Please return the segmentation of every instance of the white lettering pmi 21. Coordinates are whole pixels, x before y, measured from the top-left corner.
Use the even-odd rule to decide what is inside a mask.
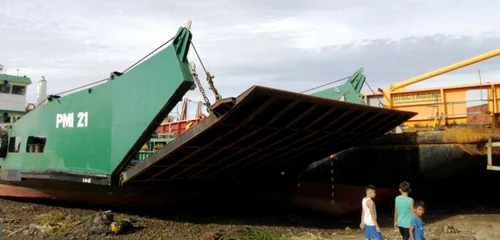
[[[56,114],[56,128],[61,128],[59,127],[66,128],[72,128],[75,126],[75,122],[74,113],[63,113],[59,114]],[[88,112],[78,112],[77,115],[76,127],[78,128],[87,127],[88,125]]]

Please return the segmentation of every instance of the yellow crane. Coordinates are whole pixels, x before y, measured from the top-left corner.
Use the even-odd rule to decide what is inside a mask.
[[[400,90],[407,86],[420,82],[439,75],[470,65],[496,56],[500,55],[500,48],[493,50],[473,57],[450,65],[440,68],[406,80],[391,85],[382,91],[383,96],[386,108],[392,108],[392,101],[391,94]]]

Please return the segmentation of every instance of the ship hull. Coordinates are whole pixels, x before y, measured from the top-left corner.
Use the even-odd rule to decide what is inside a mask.
[[[321,182],[300,181],[295,192],[288,200],[290,204],[299,208],[306,209],[318,213],[334,216],[339,216],[350,213],[361,211],[361,201],[365,194],[364,186],[360,186],[339,184],[332,184]],[[379,205],[387,205],[392,203],[394,196],[398,193],[397,189],[391,188],[378,188],[376,192],[377,194],[375,201]]]
[[[217,204],[221,205],[238,203],[242,205],[247,204],[263,204],[285,203],[284,199],[288,199],[294,191],[294,182],[288,180],[278,179],[268,182],[264,179],[254,180],[249,179],[228,181],[224,179],[213,180],[193,180],[177,181],[169,183],[159,183],[149,182],[145,184],[129,184],[122,186],[109,186],[94,184],[76,183],[72,181],[68,181],[41,179],[28,179],[20,182],[8,181],[0,181],[0,197],[10,198],[20,201],[39,202],[76,205],[86,207],[95,207],[122,208],[131,209],[131,207],[150,208],[170,208],[177,209],[184,207],[211,207]]]
[[[376,146],[349,149],[338,154],[332,159],[333,165],[329,162],[324,163],[321,169],[314,170],[315,176],[310,180],[324,181],[330,179],[332,168],[334,173],[334,181],[338,183],[347,183],[362,186],[370,184],[385,188],[390,187],[397,187],[401,181],[410,181],[415,186],[443,185],[464,183],[481,182],[482,176],[490,174],[486,169],[486,155],[473,155],[468,152],[478,148],[474,145],[466,144],[426,144],[422,145]],[[493,156],[497,158],[498,154]]]
[[[5,197],[14,198],[18,200],[41,201],[47,200],[65,203],[73,203],[91,206],[108,207],[147,207],[175,205],[180,202],[188,200],[209,197],[210,189],[199,182],[195,187],[192,183],[188,184],[166,185],[114,186],[107,186],[92,184],[77,183],[69,181],[49,180],[28,180],[17,182],[0,181],[0,196]]]
[[[328,214],[342,214],[360,211],[359,204],[364,194],[364,186],[371,184],[376,186],[378,190],[376,202],[383,205],[391,205],[398,194],[398,186],[401,181],[409,181],[412,185],[412,197],[433,202],[437,202],[448,194],[459,191],[463,197],[478,196],[492,191],[484,191],[488,184],[484,184],[499,178],[500,172],[487,170],[487,154],[485,146],[486,142],[484,138],[468,135],[468,139],[449,138],[450,133],[445,131],[426,134],[388,134],[382,137],[375,139],[365,146],[354,147],[312,164],[299,178],[296,194],[291,200],[294,205],[316,211],[320,210]],[[500,158],[499,151],[493,151],[494,165]],[[470,134],[470,130],[463,129],[464,132],[455,132],[454,136],[464,136],[461,134]],[[333,184],[334,188],[334,198],[331,197]],[[335,204],[330,204],[333,198]]]

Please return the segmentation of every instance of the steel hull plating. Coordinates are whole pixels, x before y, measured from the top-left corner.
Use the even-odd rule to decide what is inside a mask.
[[[164,147],[121,174],[123,184],[192,179],[225,178],[236,176],[240,178],[254,178],[254,174],[257,170],[261,176],[270,169],[286,169],[282,171],[298,173],[312,162],[318,159],[348,148],[361,141],[383,135],[387,131],[407,120],[417,113],[390,110],[337,101],[259,86],[253,86],[236,98],[223,99],[212,106],[214,113]]]
[[[196,181],[180,181],[168,184],[163,183],[159,184],[154,183],[119,186],[107,186],[55,180],[28,180],[20,182],[12,182],[0,181],[0,196],[13,198],[17,200],[38,201],[45,201],[51,203],[75,204],[79,206],[95,207],[124,208],[130,209],[130,207],[151,208],[155,209],[162,208],[178,209],[200,207],[212,207],[216,205],[223,206],[236,203],[249,205],[281,203],[287,203],[295,190],[294,182],[275,179],[269,183],[266,178],[255,181],[248,179],[243,181],[212,180]]]
[[[296,191],[289,200],[291,204],[300,208],[308,209],[319,213],[337,216],[348,213],[361,211],[361,201],[365,194],[364,186],[352,186],[340,184],[332,184],[317,182],[300,181]],[[389,189],[379,188],[377,191],[376,204],[392,204],[394,196],[399,192],[395,189]]]
[[[20,182],[0,182],[0,195],[3,197],[9,197],[33,200],[47,200],[88,205],[116,207],[153,206],[175,204],[188,199],[193,199],[203,197],[207,197],[208,188],[205,189],[184,186],[180,184],[176,186],[129,186],[125,187],[94,185],[92,184],[76,183],[69,181],[45,180],[27,180]]]
[[[407,145],[397,146],[378,146],[349,149],[338,154],[333,158],[333,167],[329,161],[325,163],[314,170],[310,177],[303,176],[302,178],[318,181],[328,181],[330,178],[332,167],[334,172],[334,181],[338,183],[347,183],[360,186],[371,184],[382,187],[396,187],[398,183],[404,180],[410,181],[416,184],[434,184],[438,183],[447,184],[451,182],[458,183],[466,183],[474,180],[473,176],[480,174],[486,174],[486,155],[471,155],[466,151],[469,149],[475,149],[476,146],[460,144],[443,144],[441,145],[417,145],[411,146]]]
[[[412,195],[417,198],[421,198],[429,200],[437,200],[445,194],[452,192],[459,191],[464,194],[478,194],[487,182],[500,176],[499,172],[486,170],[487,159],[484,138],[467,135],[467,139],[460,134],[470,134],[470,130],[465,129],[457,131],[454,138],[450,137],[449,132],[437,132],[417,134],[389,134],[371,141],[366,146],[354,147],[336,154],[330,159],[324,159],[313,164],[300,176],[298,190],[294,200],[296,205],[314,210],[318,208],[327,213],[341,214],[354,211],[359,211],[359,202],[364,193],[363,187],[368,184],[372,184],[379,188],[376,200],[378,204],[391,204],[397,194],[398,184],[402,181],[409,181],[412,185]],[[335,204],[331,206],[332,178],[334,187]],[[500,153],[493,151],[493,158],[495,164],[500,158]]]

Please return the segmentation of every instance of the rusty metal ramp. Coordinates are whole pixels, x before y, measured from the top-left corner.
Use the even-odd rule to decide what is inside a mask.
[[[121,183],[131,182],[164,181],[179,179],[191,179],[213,177],[228,177],[237,175],[258,173],[257,169],[296,164],[305,167],[312,162],[350,147],[362,141],[381,135],[414,116],[417,113],[392,110],[338,101],[258,86],[254,86],[236,98],[225,99],[212,106],[213,114],[146,159],[121,174]]]

